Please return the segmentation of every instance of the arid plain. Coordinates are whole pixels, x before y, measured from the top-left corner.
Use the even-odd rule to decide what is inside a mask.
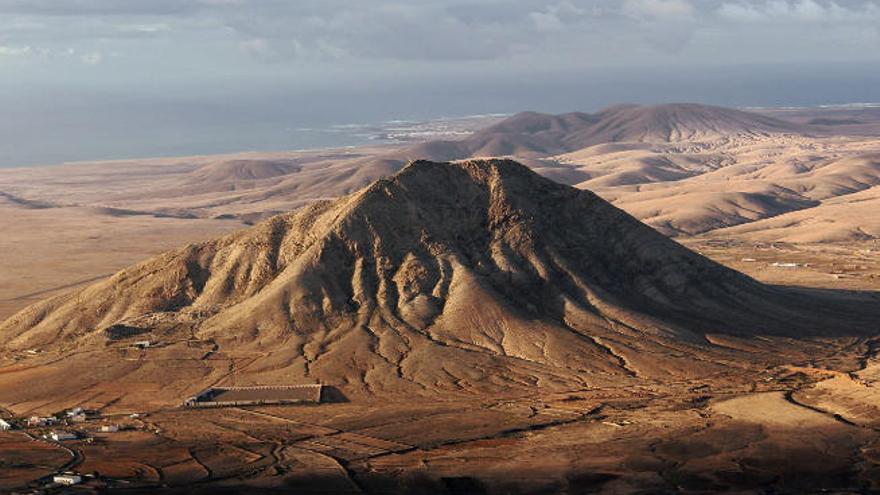
[[[686,104],[651,107],[618,106],[593,114],[518,114],[459,139],[336,150],[139,160],[0,170],[0,321],[0,402],[4,416],[22,418],[82,407],[95,413],[73,427],[84,439],[60,443],[33,439],[48,429],[0,432],[0,490],[25,490],[60,470],[99,474],[79,491],[163,492],[442,493],[869,493],[880,488],[880,214],[880,108],[740,110]],[[317,383],[334,388],[326,404],[187,409],[182,401],[210,386]],[[511,157],[539,174],[511,162],[469,158]],[[157,342],[152,348],[134,349],[132,339]],[[101,425],[123,426],[122,432],[101,432]],[[657,230],[648,229],[611,205]]]

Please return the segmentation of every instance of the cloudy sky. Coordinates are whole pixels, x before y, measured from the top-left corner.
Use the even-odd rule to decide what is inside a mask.
[[[200,150],[211,145],[213,132],[226,143],[240,134],[229,121],[249,124],[255,137],[261,130],[398,118],[412,118],[486,112],[590,110],[621,101],[691,100],[732,105],[779,105],[880,100],[880,0],[229,0],[0,0],[0,103],[8,109],[0,126],[0,162],[55,160]],[[282,146],[278,135],[255,141],[253,135],[230,147]],[[40,129],[46,134],[37,144],[51,153],[26,150]],[[138,144],[137,131],[155,142],[152,148]],[[97,136],[106,144],[103,150],[85,142]],[[163,125],[176,141],[155,133]]]

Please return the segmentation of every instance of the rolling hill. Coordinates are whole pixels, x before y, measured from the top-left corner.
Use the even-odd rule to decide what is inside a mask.
[[[676,181],[696,176],[732,161],[724,153],[706,156],[705,147],[738,139],[749,143],[808,131],[809,126],[792,124],[753,113],[695,104],[670,104],[655,106],[619,105],[593,114],[579,113],[552,115],[529,112],[520,113],[462,139],[432,141],[397,147],[290,154],[280,153],[232,157],[205,157],[148,161],[140,169],[134,161],[114,163],[114,173],[108,174],[104,165],[67,167],[63,177],[55,177],[51,169],[28,175],[27,180],[5,183],[0,175],[0,189],[26,201],[50,205],[56,203],[103,207],[181,217],[236,218],[250,222],[318,200],[349,194],[376,179],[389,176],[413,160],[449,161],[477,157],[514,157],[557,181],[600,191],[606,187]],[[100,173],[105,186],[96,189],[93,174]]]
[[[402,151],[407,157],[436,160],[445,160],[478,157],[495,157],[514,156],[528,158],[545,157],[578,150],[599,144],[612,143],[674,143],[688,141],[710,140],[740,136],[764,136],[778,134],[807,132],[810,127],[791,123],[759,114],[726,108],[695,104],[667,104],[654,106],[622,105],[611,107],[593,114],[576,112],[557,115],[528,112],[519,113],[461,140],[453,141],[434,141],[413,146]]]

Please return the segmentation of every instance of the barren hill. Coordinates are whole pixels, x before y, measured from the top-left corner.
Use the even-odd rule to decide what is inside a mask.
[[[0,402],[37,405],[47,394],[74,393],[130,402],[125,383],[161,380],[164,384],[153,399],[165,405],[236,372],[239,383],[321,382],[341,387],[347,394],[426,394],[516,390],[538,386],[553,389],[602,383],[698,375],[754,359],[772,359],[773,336],[801,337],[859,334],[877,323],[876,315],[855,301],[824,299],[819,313],[816,298],[785,289],[766,286],[689,251],[587,191],[559,185],[512,161],[495,160],[454,163],[415,162],[394,176],[336,201],[322,201],[217,240],[187,246],[130,268],[90,287],[31,306],[0,325],[0,337],[7,353],[32,349],[46,351],[46,364],[19,372],[14,378],[45,383],[29,389],[3,388]],[[133,340],[161,342],[161,347],[135,358],[125,350]],[[796,354],[799,345],[788,339],[777,344]],[[749,341],[757,335],[764,337],[759,346]]]
[[[806,132],[807,127],[755,113],[728,108],[700,104],[680,103],[652,106],[625,105],[612,107],[595,114],[596,122],[593,126],[566,139],[576,149],[582,148],[596,144],[614,142],[644,142],[655,143],[689,141],[694,141],[741,135],[759,135]]]
[[[876,238],[872,233],[876,230],[869,215],[857,214],[866,203],[856,200],[876,195],[880,182],[880,162],[876,144],[842,141],[815,141],[806,137],[791,136],[786,138],[734,141],[718,146],[680,150],[665,145],[613,147],[603,145],[556,157],[556,166],[538,170],[579,187],[591,189],[642,220],[670,235],[698,235],[745,223],[748,230],[760,230],[762,221],[773,219],[776,225],[800,223],[798,238],[819,241],[842,241]],[[850,207],[852,214],[839,216],[836,227],[829,221],[805,223],[793,219],[827,216],[822,213],[826,206],[839,213]]]
[[[679,103],[652,106],[622,105],[610,107],[594,114],[578,113],[551,115],[528,112],[515,115],[504,121],[477,133],[465,141],[467,150],[475,156],[494,156],[513,155],[524,150],[546,156],[564,151],[574,151],[598,144],[623,142],[636,143],[669,143],[712,139],[742,135],[763,135],[806,132],[807,127],[758,114],[727,108],[696,104]]]
[[[714,106],[681,103],[652,106],[618,105],[593,114],[576,112],[557,115],[528,112],[516,114],[465,139],[456,141],[434,141],[413,146],[403,151],[404,155],[436,160],[459,159],[471,157],[499,157],[503,156],[544,157],[577,150],[598,144],[624,142],[653,143],[671,143],[687,141],[708,140],[734,136],[752,136],[807,132],[809,127],[754,113]]]

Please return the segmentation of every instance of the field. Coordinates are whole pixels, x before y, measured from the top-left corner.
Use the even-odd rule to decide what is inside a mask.
[[[254,404],[259,403],[320,402],[322,393],[320,385],[301,385],[297,386],[250,387],[226,388],[215,388],[207,390],[198,396],[192,405],[196,406],[202,403],[213,404],[250,403]]]

